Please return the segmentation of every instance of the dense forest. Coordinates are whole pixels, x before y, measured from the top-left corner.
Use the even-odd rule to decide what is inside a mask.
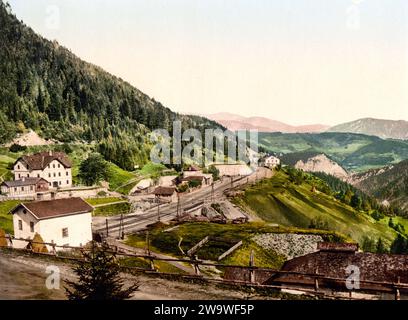
[[[407,216],[408,214],[406,211],[397,206],[392,205],[388,206],[382,206],[376,198],[353,186],[348,183],[341,180],[331,175],[321,172],[315,172],[311,174],[320,179],[326,183],[329,188],[335,192],[335,196],[340,200],[345,203],[349,204],[357,209],[367,210],[365,211],[374,210],[379,213],[390,216],[396,215],[403,216]]]
[[[173,120],[181,120],[183,128],[196,128],[202,131],[206,128],[220,128],[218,124],[202,117],[177,114],[124,81],[89,63],[82,61],[67,49],[54,42],[48,41],[37,34],[12,14],[10,6],[0,0],[0,143],[8,142],[25,128],[30,128],[40,133],[43,137],[64,142],[74,142],[78,141],[97,142],[100,146],[99,150],[106,158],[126,169],[131,169],[136,165],[147,161],[149,150],[145,135],[152,130],[159,128],[167,129],[171,133]]]
[[[394,206],[401,207],[403,210],[408,211],[408,160],[405,160],[387,169],[384,169],[382,173],[381,172],[366,179],[357,184],[357,187],[363,190],[369,194],[381,200],[386,200]]]

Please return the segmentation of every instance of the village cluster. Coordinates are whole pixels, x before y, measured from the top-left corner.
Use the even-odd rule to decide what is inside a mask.
[[[82,199],[92,197],[102,190],[107,191],[107,186],[89,188],[78,186],[73,186],[72,175],[72,164],[68,156],[62,152],[47,151],[21,157],[13,164],[13,172],[14,180],[1,183],[1,198],[6,199],[17,199],[23,201],[11,211],[13,215],[14,239],[12,244],[14,248],[26,248],[28,240],[32,240],[36,234],[39,234],[45,243],[51,243],[61,246],[81,247],[93,239],[92,226],[92,215],[94,208]],[[169,203],[178,201],[178,191],[185,185],[192,185],[197,189],[212,186],[214,182],[212,173],[206,173],[199,167],[192,165],[181,176],[169,175],[160,177],[157,182],[152,179],[142,179],[131,191],[131,196],[149,198],[160,203]],[[252,173],[251,169],[245,165],[235,164],[220,164],[216,166],[220,177],[244,176]],[[279,159],[273,156],[263,158],[263,166],[272,167],[280,164]]]

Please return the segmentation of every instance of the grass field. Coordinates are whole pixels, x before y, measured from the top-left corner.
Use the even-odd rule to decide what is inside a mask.
[[[130,210],[130,205],[127,201],[123,203],[119,203],[95,208],[93,215],[96,216],[112,216],[122,214],[128,214]]]
[[[10,210],[11,210],[20,203],[20,201],[16,201],[12,200],[14,201],[8,201],[0,202],[0,229],[3,229],[6,233],[13,234],[13,219],[11,214],[9,214]]]
[[[109,197],[105,198],[93,198],[85,199],[86,202],[93,206],[107,204],[116,202],[123,201],[123,199],[119,197]]]
[[[304,228],[308,228],[312,219],[319,219],[327,223],[330,230],[333,230],[346,235],[359,243],[365,235],[375,239],[382,238],[390,244],[395,238],[397,234],[394,230],[388,227],[386,220],[377,222],[370,216],[366,213],[357,211],[351,207],[340,202],[332,196],[319,192],[312,192],[312,186],[308,183],[304,182],[300,185],[296,185],[290,181],[288,175],[283,171],[278,171],[273,178],[261,182],[253,186],[247,188],[242,196],[236,197],[232,200],[249,212],[267,222],[276,223],[283,226],[290,226]]]
[[[228,224],[198,223],[186,223],[169,230],[169,226],[160,225],[149,230],[150,245],[152,251],[179,257],[184,257],[178,246],[179,242],[182,250],[186,252],[208,235],[211,240],[197,252],[198,258],[203,259],[216,261],[219,256],[230,248],[239,241],[243,240],[243,245],[231,255],[223,259],[220,263],[239,265],[248,265],[251,251],[254,251],[256,266],[275,268],[280,268],[286,259],[272,250],[266,250],[257,245],[252,239],[254,235],[266,233],[289,233],[316,234],[320,235],[327,241],[346,241],[347,239],[338,234],[331,232],[312,230],[307,230],[295,228],[274,227],[264,223],[252,223],[241,225]],[[146,248],[146,237],[145,233],[140,233],[129,236],[126,242],[129,245],[140,248]]]

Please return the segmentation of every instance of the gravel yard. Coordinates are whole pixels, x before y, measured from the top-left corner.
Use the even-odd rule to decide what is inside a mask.
[[[323,242],[322,236],[312,235],[286,234],[261,234],[253,237],[252,239],[260,246],[265,249],[269,250],[273,250],[278,253],[284,255],[288,260],[296,257],[301,256],[317,251],[317,242]]]

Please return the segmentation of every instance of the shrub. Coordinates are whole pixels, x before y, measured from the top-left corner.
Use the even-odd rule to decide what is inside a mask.
[[[17,153],[23,151],[24,151],[28,148],[26,146],[22,146],[18,144],[15,144],[15,143],[11,145],[9,149],[10,152]]]

